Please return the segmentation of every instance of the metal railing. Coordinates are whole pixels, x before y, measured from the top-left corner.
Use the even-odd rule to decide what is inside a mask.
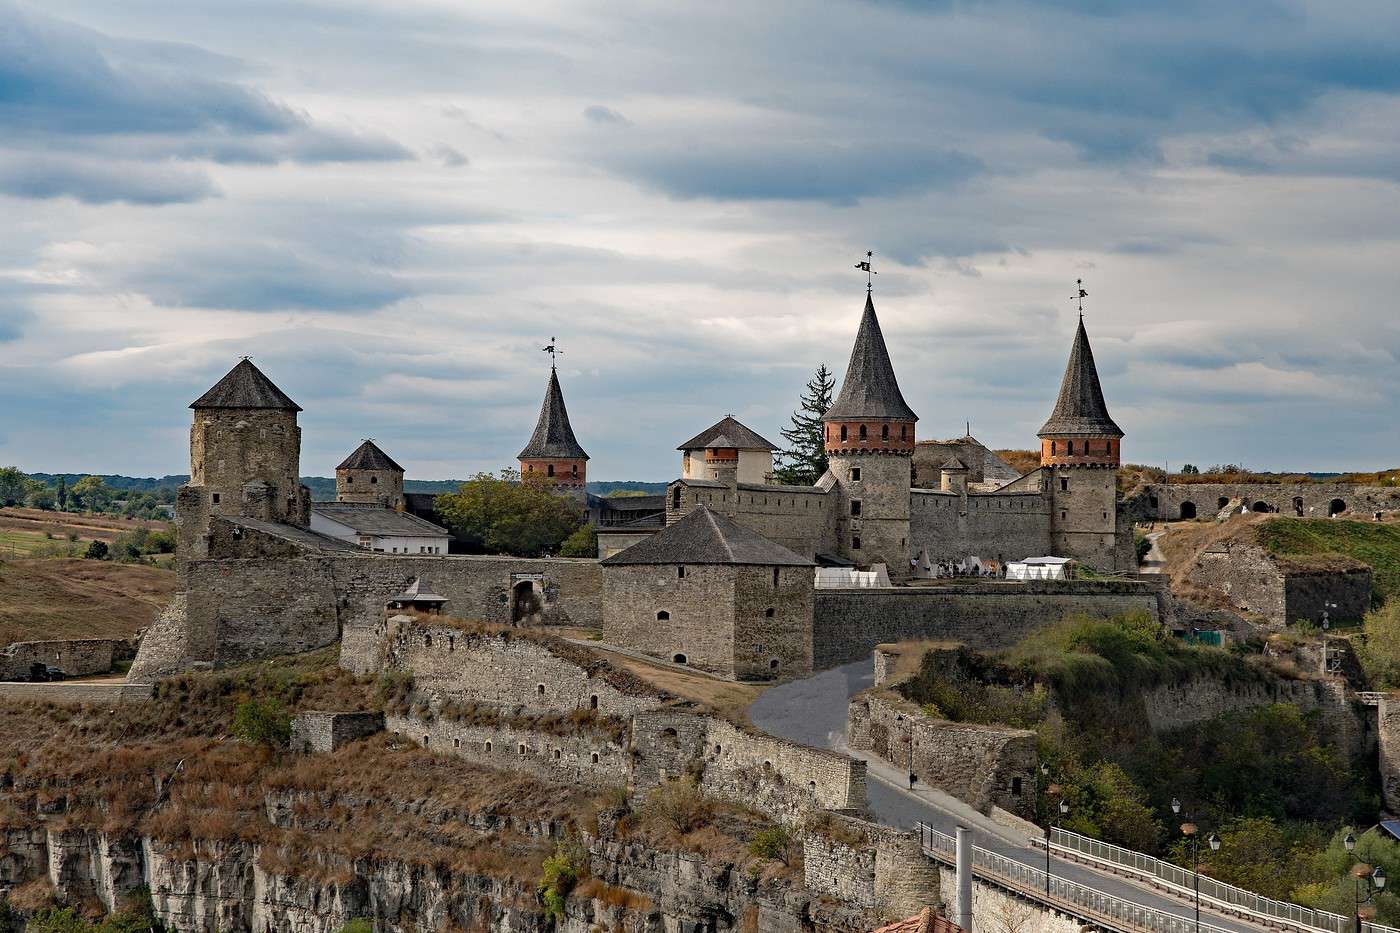
[[[1202,902],[1301,927],[1335,933],[1351,933],[1355,927],[1354,918],[1269,898],[1200,874],[1199,887]],[[1056,827],[1051,834],[1052,847],[1057,850],[1082,855],[1096,861],[1123,868],[1142,876],[1153,878],[1192,896],[1196,889],[1197,877],[1195,872],[1154,857]],[[1400,933],[1395,927],[1367,922],[1363,924],[1363,933]]]
[[[1052,874],[1047,885],[1045,871],[974,845],[973,854],[973,872],[1030,898],[1108,929],[1136,933],[1226,933],[1226,929],[1204,922],[1197,925],[1193,917],[1177,915],[1112,896]],[[955,863],[955,838],[920,822],[917,826],[923,850],[927,855],[949,863]]]

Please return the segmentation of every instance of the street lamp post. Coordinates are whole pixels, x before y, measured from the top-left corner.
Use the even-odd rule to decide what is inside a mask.
[[[1193,865],[1194,907],[1194,920],[1196,933],[1200,932],[1200,909],[1201,903],[1199,861],[1199,841],[1198,828],[1195,823],[1188,820],[1180,826],[1181,833],[1190,841]],[[1207,841],[1212,852],[1219,851],[1221,843],[1217,835],[1212,831]],[[1170,803],[1174,815],[1179,815],[1182,807],[1181,802],[1175,796]]]
[[[1055,820],[1053,812],[1047,822],[1045,828],[1045,846],[1046,856],[1045,879],[1045,891],[1048,898],[1051,892],[1051,841],[1052,829],[1057,826],[1059,821]],[[1061,820],[1069,811],[1069,805],[1062,797],[1058,802],[1057,808]],[[1046,789],[1049,794],[1059,796],[1061,792],[1059,784],[1050,784]],[[1042,764],[1041,769],[1042,774],[1048,774],[1048,769]]]
[[[1384,889],[1387,878],[1383,868],[1378,866],[1373,871],[1370,865],[1358,861],[1351,870],[1354,880],[1355,904],[1354,927],[1355,933],[1362,933],[1363,919],[1369,920],[1375,917],[1375,908],[1370,906],[1371,901]],[[1343,841],[1348,854],[1354,852],[1356,845],[1356,838],[1349,831]]]

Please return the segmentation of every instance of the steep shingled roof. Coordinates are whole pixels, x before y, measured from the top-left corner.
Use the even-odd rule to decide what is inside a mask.
[[[590,459],[576,439],[570,424],[556,371],[552,368],[547,389],[534,432],[525,448],[519,454],[517,459]]]
[[[601,561],[605,565],[646,565],[655,564],[813,566],[813,562],[709,509],[701,505],[653,536]]]
[[[726,417],[676,448],[683,451],[704,448],[727,448],[777,451],[777,446],[750,429],[731,416]]]
[[[1087,334],[1081,317],[1078,326],[1056,404],[1049,418],[1037,433],[1041,437],[1071,435],[1084,435],[1122,437],[1124,433],[1111,418],[1107,409]]]
[[[878,419],[917,421],[918,417],[906,403],[900,391],[876,314],[871,296],[867,293],[867,299],[850,359],[838,397],[823,417],[823,421]]]
[[[335,470],[367,470],[404,472],[403,468],[390,458],[371,440],[366,440],[339,465]]]
[[[301,407],[294,402],[252,363],[250,359],[244,358],[211,388],[198,399],[190,404],[190,409],[276,409],[302,411]]]

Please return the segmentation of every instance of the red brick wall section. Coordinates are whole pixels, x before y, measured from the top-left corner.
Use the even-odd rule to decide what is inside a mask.
[[[824,425],[826,449],[828,453],[855,453],[862,452],[912,454],[915,442],[915,426],[913,422],[875,420],[868,421],[830,422]],[[865,431],[865,437],[860,436],[862,427]],[[844,428],[846,433],[844,441],[841,434]]]
[[[575,486],[583,486],[586,482],[586,461],[568,459],[564,460],[519,460],[522,478],[530,480],[551,481],[558,485]],[[551,466],[554,474],[550,475]]]
[[[1092,465],[1118,468],[1120,460],[1120,441],[1116,438],[1100,437],[1078,438],[1050,438],[1041,440],[1041,465]]]

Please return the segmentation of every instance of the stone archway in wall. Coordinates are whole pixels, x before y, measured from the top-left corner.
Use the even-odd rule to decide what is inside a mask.
[[[1179,518],[1182,520],[1194,520],[1197,516],[1197,508],[1194,502],[1187,500],[1180,503],[1180,511]]]
[[[1298,495],[1292,498],[1292,504],[1294,512],[1297,517],[1302,517],[1304,514],[1304,499]]]
[[[1255,502],[1252,507],[1252,511],[1259,513],[1266,513],[1274,511],[1272,507],[1266,502],[1261,500]]]
[[[1224,496],[1219,496],[1217,502],[1217,511],[1226,508],[1229,504],[1230,501],[1228,497]]]
[[[541,625],[543,602],[542,595],[534,580],[520,580],[512,584],[510,604],[510,616],[512,624],[521,625]]]
[[[1328,509],[1328,516],[1334,516],[1346,512],[1348,507],[1346,502],[1339,498],[1334,498],[1329,502]]]

